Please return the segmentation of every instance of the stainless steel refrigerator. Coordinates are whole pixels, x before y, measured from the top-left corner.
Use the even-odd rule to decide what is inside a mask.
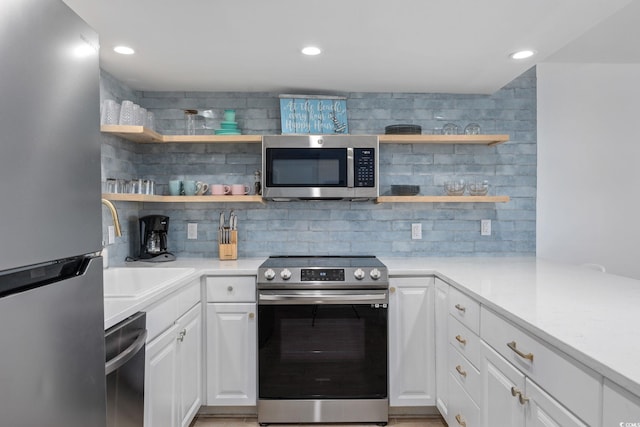
[[[0,9],[0,343],[0,425],[14,427],[70,427],[105,427],[105,388],[102,259],[94,255],[101,247],[98,36],[90,27],[59,0],[1,0]]]

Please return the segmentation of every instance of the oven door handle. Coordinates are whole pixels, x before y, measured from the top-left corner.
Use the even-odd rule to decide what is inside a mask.
[[[268,293],[258,292],[258,304],[268,304],[281,305],[286,304],[290,305],[321,304],[388,304],[387,291],[376,293],[353,293],[349,294],[341,293],[337,294],[327,293],[286,293],[281,291],[276,293]]]

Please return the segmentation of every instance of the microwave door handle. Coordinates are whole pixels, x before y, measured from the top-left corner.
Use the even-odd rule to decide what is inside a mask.
[[[348,147],[350,148],[347,148],[347,187],[349,188],[353,188],[354,186],[354,153],[353,148]]]

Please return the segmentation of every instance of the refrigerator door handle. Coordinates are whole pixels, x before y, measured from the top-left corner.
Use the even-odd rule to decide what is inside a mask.
[[[141,348],[145,345],[147,334],[147,330],[141,330],[139,335],[133,343],[123,351],[116,356],[105,363],[105,375],[108,375],[119,368],[125,364],[136,355]]]

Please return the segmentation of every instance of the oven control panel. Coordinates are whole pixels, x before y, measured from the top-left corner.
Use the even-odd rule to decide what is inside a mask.
[[[344,269],[301,269],[301,281],[345,281],[345,273]]]

